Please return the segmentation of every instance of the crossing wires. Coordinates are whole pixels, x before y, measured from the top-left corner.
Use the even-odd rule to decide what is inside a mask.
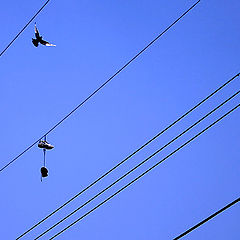
[[[154,39],[149,43],[139,52],[122,67],[107,80],[91,94],[62,119],[49,130],[42,136],[32,144],[28,147],[21,153],[13,159],[0,169],[0,173],[1,172],[14,162],[25,153],[29,150],[36,144],[45,136],[49,134],[51,132],[61,124],[75,112],[81,107],[89,100],[95,95],[111,81],[127,67],[143,53],[151,46],[162,36],[168,31],[178,22],[196,6],[200,1],[200,0],[194,4],[178,18],[164,30]]]
[[[36,13],[28,22],[21,30],[13,39],[5,48],[0,54],[0,58],[7,50],[14,42],[28,26],[36,17],[46,6],[50,1],[51,0],[47,0],[45,3]]]

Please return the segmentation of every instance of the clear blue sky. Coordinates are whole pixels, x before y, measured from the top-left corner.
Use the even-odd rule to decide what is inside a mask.
[[[240,47],[239,14],[240,2],[236,0],[229,1],[217,0],[202,1],[197,7],[97,95],[47,137],[56,148],[47,153],[47,164],[50,176],[41,183],[39,171],[43,163],[43,152],[35,146],[0,174],[1,184],[0,215],[0,239],[14,239],[25,230],[52,211],[140,146],[223,83],[240,71],[239,64]],[[9,161],[42,135],[164,29],[195,2],[186,0],[170,1],[165,0],[99,1],[51,1],[36,20],[41,35],[58,46],[54,48],[42,47],[36,48],[30,43],[35,31],[33,22],[0,59],[1,149],[1,167]],[[240,114],[238,110],[116,197],[63,234],[58,239],[68,240],[83,239],[100,240],[127,239],[148,240],[171,239],[239,196],[240,169],[239,139],[240,133],[239,122]],[[211,109],[240,88],[239,78],[233,83],[119,169],[23,239],[31,239],[82,203],[161,146]],[[0,10],[1,32],[0,50],[2,50],[45,1],[2,1]],[[205,240],[239,239],[240,206],[236,205],[229,210],[190,234],[184,239]],[[240,101],[238,97],[230,103],[133,174],[42,239],[47,239],[62,228],[156,162]]]

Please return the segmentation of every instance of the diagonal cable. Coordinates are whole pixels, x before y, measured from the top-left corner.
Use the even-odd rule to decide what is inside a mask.
[[[181,116],[179,118],[169,125],[164,129],[154,136],[154,137],[144,144],[134,152],[120,162],[89,185],[74,196],[55,210],[26,231],[17,239],[19,239],[31,231],[50,217],[56,213],[71,202],[93,186],[98,182],[105,177],[124,163],[149,144],[160,136],[165,132],[176,124],[196,109],[210,98],[221,90],[229,84],[236,78],[239,77],[240,73],[239,73],[227,81],[222,85],[214,91],[188,111]]]
[[[208,126],[204,129],[182,145],[176,149],[164,158],[147,170],[133,180],[117,191],[109,197],[96,206],[86,213],[70,224],[62,230],[60,231],[48,240],[52,240],[54,239],[70,228],[78,222],[87,216],[101,206],[107,202],[121,192],[139,179],[152,170],[160,164],[162,163],[177,152],[205,132],[217,123],[223,119],[228,115],[230,114],[238,108],[240,107],[240,104],[237,105],[225,114],[223,115],[214,122]],[[155,154],[154,152],[154,154],[149,157],[153,157]]]
[[[34,239],[35,240],[39,239],[41,237],[57,226],[64,221],[77,212],[85,206],[101,195],[106,191],[123,179],[131,173],[137,169],[152,158],[154,156],[160,152],[168,146],[174,142],[201,122],[216,111],[217,110],[223,106],[232,99],[237,96],[240,92],[240,91],[237,91],[236,93],[231,96],[212,110],[209,112],[204,116],[193,124],[178,135],[162,147],[149,157],[144,160],[130,170],[115,181],[97,194],[89,200],[73,211],[65,217],[49,228],[41,234]]]
[[[153,40],[139,52],[130,60],[114,74],[106,81],[91,94],[83,101],[78,105],[69,113],[61,120],[49,130],[41,137],[37,140],[31,145],[27,148],[21,153],[8,163],[0,169],[0,173],[2,171],[6,168],[34,146],[40,140],[51,132],[57,127],[71,115],[76,111],[82,106],[91,98],[113,79],[119,74],[129,65],[136,59],[152,45],[163,35],[179,21],[190,11],[200,2],[200,0],[193,5],[177,19],[162,32]]]
[[[21,34],[27,27],[36,17],[45,7],[50,1],[51,0],[47,0],[45,3],[37,12],[28,22],[22,29],[14,38],[6,47],[0,54],[0,58],[5,52],[13,43]]]
[[[238,198],[232,202],[222,208],[208,217],[203,220],[194,226],[187,230],[183,233],[181,234],[177,237],[172,240],[177,240],[183,237],[191,232],[202,225],[218,215],[226,210],[236,204],[240,201],[240,197]]]

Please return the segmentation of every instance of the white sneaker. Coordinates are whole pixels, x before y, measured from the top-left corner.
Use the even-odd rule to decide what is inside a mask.
[[[40,140],[38,144],[39,149],[40,148],[43,148],[49,150],[54,148],[54,146],[45,141],[41,140]]]

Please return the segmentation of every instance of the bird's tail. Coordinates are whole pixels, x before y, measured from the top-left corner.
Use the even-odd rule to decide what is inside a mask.
[[[46,46],[56,46],[56,45],[49,43],[47,43]]]

